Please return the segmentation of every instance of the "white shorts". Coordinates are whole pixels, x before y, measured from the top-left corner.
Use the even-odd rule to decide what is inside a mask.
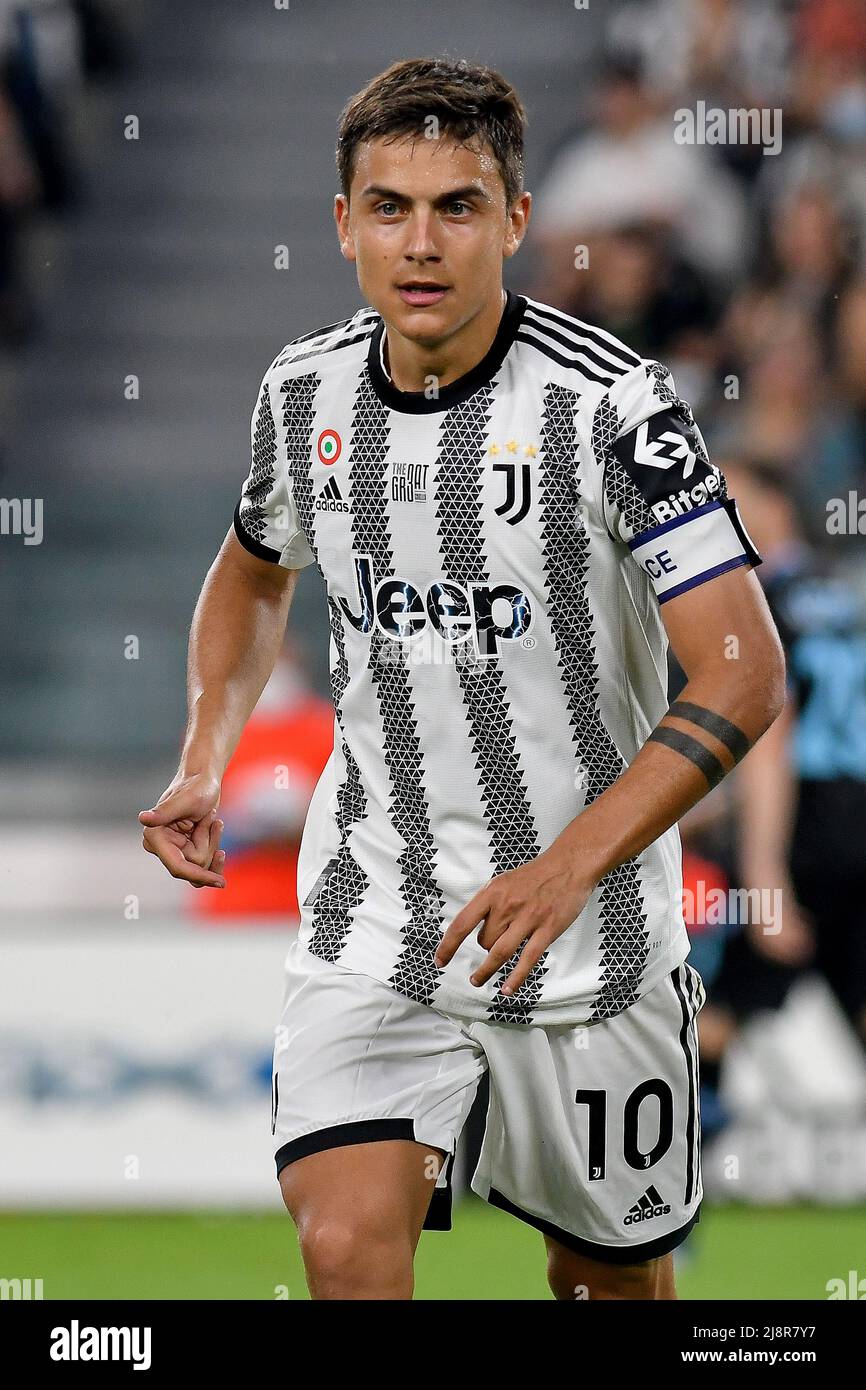
[[[450,1172],[457,1143],[484,1071],[489,1070],[490,1096],[481,1155],[471,1183],[472,1191],[576,1251],[606,1262],[631,1263],[651,1259],[677,1247],[698,1219],[702,1196],[696,1016],[705,1001],[702,981],[693,967],[684,962],[624,1012],[594,1025],[521,1025],[460,1021],[408,998],[381,982],[317,958],[295,940],[286,959],[286,995],[274,1051],[272,1114],[277,1174],[292,1161],[332,1147],[404,1137],[446,1152],[424,1229],[450,1229]]]

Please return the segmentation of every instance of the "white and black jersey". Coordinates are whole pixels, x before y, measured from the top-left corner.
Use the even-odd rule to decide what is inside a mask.
[[[548,950],[514,998],[497,993],[510,965],[479,990],[467,978],[486,955],[472,935],[443,971],[432,958],[445,926],[489,878],[533,860],[624,771],[667,709],[666,642],[659,604],[756,557],[691,416],[663,365],[642,359],[613,337],[549,306],[509,292],[499,328],[488,353],[469,373],[436,391],[400,393],[383,368],[384,321],[372,308],[289,343],[264,376],[252,421],[253,463],[234,516],[237,536],[252,553],[292,569],[315,562],[327,585],[336,745],[309,808],[299,863],[302,941],[309,951],[458,1017],[520,1024],[597,1022],[624,1011],[687,956],[689,945],[682,917],[679,835],[675,828],[601,880],[581,915]]]

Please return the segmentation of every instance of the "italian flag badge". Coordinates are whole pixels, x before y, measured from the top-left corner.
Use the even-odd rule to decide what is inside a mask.
[[[319,460],[324,464],[332,464],[336,462],[340,455],[342,448],[342,441],[338,431],[331,429],[325,429],[319,434],[317,442],[317,449]]]

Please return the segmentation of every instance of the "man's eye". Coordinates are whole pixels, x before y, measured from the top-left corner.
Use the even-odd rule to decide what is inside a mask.
[[[397,204],[393,202],[386,202],[378,204],[377,211],[386,213],[384,215],[390,215],[389,210],[398,210]]]
[[[449,210],[453,213],[455,209],[459,209],[470,210],[469,204],[461,200],[457,200],[449,205]],[[461,215],[459,212],[455,215]]]

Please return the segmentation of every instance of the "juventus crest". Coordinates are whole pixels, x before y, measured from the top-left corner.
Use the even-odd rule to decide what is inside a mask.
[[[506,473],[506,493],[504,501],[494,509],[497,516],[502,516],[510,525],[517,525],[527,514],[531,501],[531,465],[527,463],[519,463],[511,461],[494,462],[493,471]]]

